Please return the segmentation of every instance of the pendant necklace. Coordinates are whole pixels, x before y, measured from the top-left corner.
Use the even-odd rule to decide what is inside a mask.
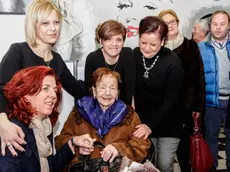
[[[50,60],[48,61],[43,61],[47,64],[45,65],[50,68]]]
[[[105,53],[103,49],[103,47],[101,50],[104,57],[104,60],[106,68],[107,68],[113,71],[115,71],[118,63],[119,57],[117,58],[117,62],[115,64],[111,65],[109,66],[111,66],[115,65],[113,69],[114,70],[110,69],[109,67],[105,59]]]
[[[35,55],[36,54],[40,57],[44,59],[42,53],[41,53],[39,49],[38,48],[34,49],[36,48],[32,49],[35,51]],[[50,63],[52,59],[51,57],[51,60],[46,61],[44,60],[44,62],[46,65],[46,66],[50,68]]]
[[[113,70],[109,68],[107,63],[106,62],[105,60],[105,66],[109,69],[113,71],[115,71],[118,63],[118,61],[116,62],[114,67]],[[111,64],[111,66],[112,66],[112,65]]]
[[[149,78],[149,70],[153,68],[157,61],[159,57],[159,54],[155,59],[152,64],[149,68],[147,67],[146,66],[145,60],[144,56],[142,56],[143,60],[143,63],[145,70],[143,77],[146,79]]]

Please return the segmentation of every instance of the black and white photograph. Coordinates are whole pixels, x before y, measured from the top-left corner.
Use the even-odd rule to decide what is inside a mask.
[[[0,14],[25,14],[26,8],[33,0],[0,0]]]

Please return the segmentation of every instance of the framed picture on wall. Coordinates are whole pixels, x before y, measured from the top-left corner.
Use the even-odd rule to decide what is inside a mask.
[[[0,0],[0,14],[25,14],[26,8],[33,0]]]

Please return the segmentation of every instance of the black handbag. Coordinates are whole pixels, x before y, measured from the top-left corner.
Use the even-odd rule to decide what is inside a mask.
[[[81,161],[75,164],[70,167],[69,172],[119,172],[120,165],[122,160],[122,157],[120,156],[116,157],[116,158],[112,163],[106,162],[102,158],[88,159],[90,157],[85,155],[80,155],[79,160]],[[106,147],[101,143],[97,141],[94,144],[94,146],[98,146],[102,148]]]

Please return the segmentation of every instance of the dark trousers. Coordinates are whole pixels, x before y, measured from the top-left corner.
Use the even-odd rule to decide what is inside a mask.
[[[191,172],[190,159],[190,136],[193,132],[193,129],[194,125],[192,119],[192,118],[188,120],[184,126],[184,130],[183,135],[181,138],[177,151],[177,156],[178,160],[181,170],[181,172]]]
[[[209,146],[211,152],[214,159],[214,167],[217,167],[218,165],[218,152],[219,150],[218,139],[221,127],[222,120],[224,123],[224,130],[226,137],[225,141],[226,143],[225,147],[226,151],[226,158],[227,156],[226,165],[228,167],[230,167],[230,129],[228,128],[226,128],[226,113],[228,102],[228,100],[220,100],[220,106],[216,108],[210,107],[206,107],[205,121],[206,129],[206,140]]]

